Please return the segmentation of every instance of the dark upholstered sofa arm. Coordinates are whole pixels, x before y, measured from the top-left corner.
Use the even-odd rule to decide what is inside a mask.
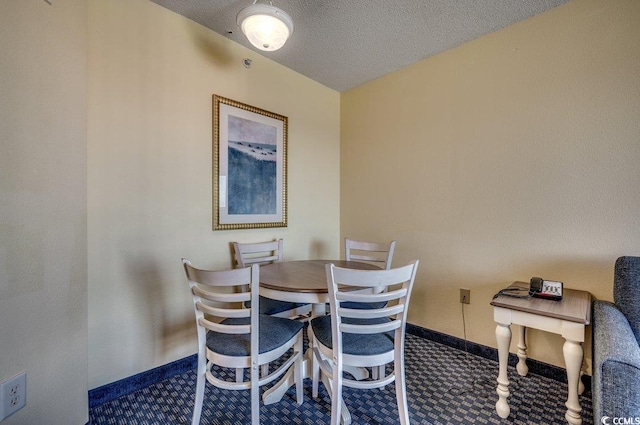
[[[594,423],[600,423],[602,417],[640,417],[640,347],[625,316],[614,304],[606,301],[595,301],[593,305],[593,371],[592,388]]]

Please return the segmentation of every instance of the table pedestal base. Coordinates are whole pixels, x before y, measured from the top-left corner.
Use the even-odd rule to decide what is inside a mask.
[[[277,383],[263,394],[263,403],[267,405],[275,403],[281,400],[290,387],[295,384],[293,372],[293,369],[289,369]],[[313,353],[311,349],[307,349],[303,361],[303,379],[307,378],[311,378],[311,357]],[[351,416],[347,407],[342,399],[342,409],[341,422],[343,425],[347,425],[351,424]],[[365,378],[368,377],[368,371],[363,368],[357,368],[354,372]],[[330,383],[326,377],[321,374],[322,378],[321,379],[326,388],[329,388]]]

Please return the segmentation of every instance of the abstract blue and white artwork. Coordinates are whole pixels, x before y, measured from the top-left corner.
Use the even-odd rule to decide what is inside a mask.
[[[277,146],[277,128],[273,126],[235,116],[229,114],[228,119],[228,178],[227,182],[228,214],[276,214],[277,186],[276,174]]]

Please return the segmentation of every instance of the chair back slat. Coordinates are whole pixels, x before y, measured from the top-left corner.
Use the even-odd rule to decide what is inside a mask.
[[[233,293],[217,292],[211,291],[201,287],[195,286],[192,289],[193,295],[197,296],[204,300],[217,302],[222,303],[234,303],[248,301],[251,299],[251,293],[246,291]],[[237,285],[243,288],[247,288],[247,283],[242,285]]]
[[[185,269],[188,279],[198,283],[207,287],[238,286],[244,284],[249,284],[251,281],[251,272],[247,271],[243,273],[237,273],[233,270],[227,270],[215,271],[198,269],[190,265],[190,262],[188,266],[185,263]]]
[[[348,260],[346,261],[358,261],[371,262],[384,263],[385,267],[381,267],[384,268],[386,267],[386,257],[385,258],[381,258],[369,255],[360,255],[351,253]]]
[[[247,257],[244,258],[243,261],[245,267],[252,264],[258,264],[260,265],[277,261],[281,258],[277,255],[270,255],[272,256],[267,256],[251,258]]]
[[[339,292],[337,295],[337,300],[341,302],[343,301],[358,302],[386,302],[398,299],[406,296],[407,292],[406,288],[396,289],[386,292],[381,292],[375,291],[375,293],[362,293],[354,291],[350,292]]]
[[[251,331],[251,325],[227,325],[210,321],[204,318],[200,318],[198,322],[201,326],[205,327],[207,330],[211,330],[217,332],[227,334],[249,334]]]
[[[411,275],[411,268],[402,267],[386,270],[360,270],[345,268],[335,267],[334,271],[336,279],[340,285],[365,288],[380,287],[388,287],[408,281]],[[349,296],[348,293],[343,292],[345,296]]]
[[[345,259],[348,261],[358,261],[370,263],[378,266],[383,269],[390,269],[396,242],[384,243],[358,241],[345,238]]]
[[[400,320],[396,320],[389,322],[385,323],[381,323],[366,325],[361,325],[341,323],[339,327],[340,331],[345,333],[362,334],[369,334],[382,333],[392,331],[401,327],[402,323]]]
[[[222,318],[237,318],[250,317],[250,309],[241,309],[235,308],[232,305],[231,308],[224,308],[205,304],[201,302],[197,302],[196,305],[197,309],[201,311],[206,315],[214,316]]]
[[[356,309],[343,308],[339,307],[338,311],[341,317],[360,318],[364,319],[369,318],[377,318],[388,317],[399,314],[403,313],[405,308],[404,304],[397,304],[399,305],[387,306],[377,309],[364,309],[360,308]]]

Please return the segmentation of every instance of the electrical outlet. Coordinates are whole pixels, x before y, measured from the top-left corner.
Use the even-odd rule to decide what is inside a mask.
[[[25,406],[26,402],[26,372],[22,372],[22,373],[0,384],[0,421],[3,420]]]
[[[470,304],[470,291],[471,290],[467,289],[460,288],[460,303],[466,304]]]

